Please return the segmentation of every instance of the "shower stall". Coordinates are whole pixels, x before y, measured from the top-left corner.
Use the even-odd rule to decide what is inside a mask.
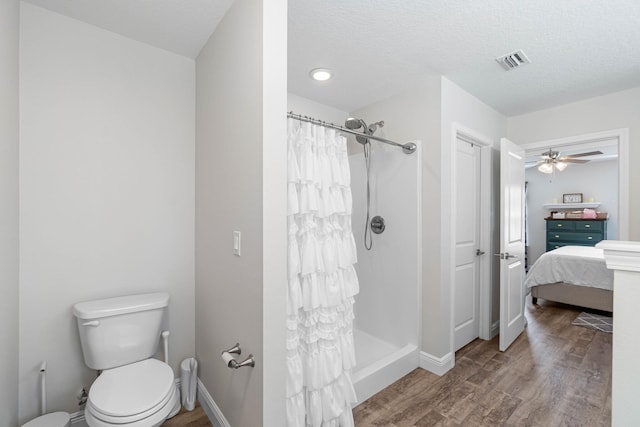
[[[349,157],[353,200],[352,223],[354,236],[356,240],[358,261],[355,266],[360,284],[360,292],[355,298],[354,339],[357,364],[353,370],[353,379],[359,403],[365,400],[419,366],[419,346],[421,318],[421,186],[421,148],[418,142],[414,153],[391,145],[381,143],[371,139],[368,147],[360,141]],[[384,230],[381,234],[371,233],[371,240],[365,241],[365,221],[378,216],[384,218]],[[367,163],[362,151],[369,148],[369,201],[367,201]]]
[[[348,118],[343,126],[289,112],[289,164],[289,231],[288,356],[288,425],[297,425],[304,418],[314,420],[330,401],[353,405],[362,402],[419,366],[419,348],[421,317],[421,146],[413,142],[398,143],[384,137],[382,121],[367,125],[362,119]],[[334,286],[346,298],[335,304],[323,300],[325,282],[327,291]],[[322,395],[338,393],[320,406],[317,396],[321,389]],[[322,382],[312,380],[327,370],[335,372]],[[324,171],[317,180],[303,177],[313,170]],[[333,420],[347,416],[336,411],[327,416]],[[336,270],[332,266],[336,258],[346,265]],[[348,157],[344,137],[348,135],[351,143]],[[331,237],[334,230],[342,230],[337,241]],[[333,184],[324,183],[331,176],[339,179]],[[319,296],[315,305],[312,295],[316,288]],[[340,364],[345,371],[344,378],[337,369]],[[334,383],[343,391],[325,391],[334,390]],[[355,396],[349,397],[349,390],[355,390]],[[345,426],[352,422],[341,418]],[[337,252],[329,249],[336,243]],[[316,196],[318,209],[313,208]]]

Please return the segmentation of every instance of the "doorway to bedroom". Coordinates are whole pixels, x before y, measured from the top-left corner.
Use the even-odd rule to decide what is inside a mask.
[[[595,239],[610,240],[626,239],[628,232],[628,144],[628,130],[622,129],[598,133],[538,142],[525,145],[527,156],[525,178],[527,182],[526,199],[526,242],[527,266],[531,266],[543,253],[555,247],[575,243],[570,241],[553,241],[555,235],[548,237],[546,218],[580,219],[595,216],[602,221],[603,231],[602,236]],[[596,241],[580,243],[595,245]]]

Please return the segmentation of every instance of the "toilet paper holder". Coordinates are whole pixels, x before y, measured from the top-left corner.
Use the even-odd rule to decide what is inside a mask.
[[[250,367],[255,367],[255,359],[251,353],[243,362],[239,362],[231,355],[234,354],[241,355],[241,348],[239,343],[236,343],[234,346],[228,349],[221,352],[221,357],[228,367],[232,369],[236,369],[247,366]]]

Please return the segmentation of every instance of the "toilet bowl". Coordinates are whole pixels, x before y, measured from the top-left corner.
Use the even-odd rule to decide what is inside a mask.
[[[40,416],[26,423],[21,427],[70,427],[70,415],[65,412],[55,412]]]
[[[180,396],[171,367],[162,361],[152,358],[158,348],[164,309],[168,306],[169,296],[166,292],[153,294],[133,295],[79,303],[73,306],[73,312],[77,319],[83,353],[86,366],[102,372],[90,387],[85,411],[85,420],[90,427],[153,427],[161,425],[164,421],[180,411]]]
[[[85,411],[85,418],[90,426],[103,427],[112,426],[151,427],[159,425],[168,418],[176,414],[180,410],[179,393],[175,383],[172,369],[166,364],[155,359],[148,359],[136,363],[104,371],[96,380],[91,387]]]

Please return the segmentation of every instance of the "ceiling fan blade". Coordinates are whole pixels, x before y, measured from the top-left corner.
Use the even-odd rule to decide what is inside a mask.
[[[562,156],[563,159],[568,159],[572,158],[590,156],[595,155],[599,155],[604,154],[600,151],[594,151],[590,152],[587,152],[570,155]]]
[[[557,160],[560,162],[578,164],[583,164],[588,162],[591,160],[585,160],[566,158],[565,158]]]

